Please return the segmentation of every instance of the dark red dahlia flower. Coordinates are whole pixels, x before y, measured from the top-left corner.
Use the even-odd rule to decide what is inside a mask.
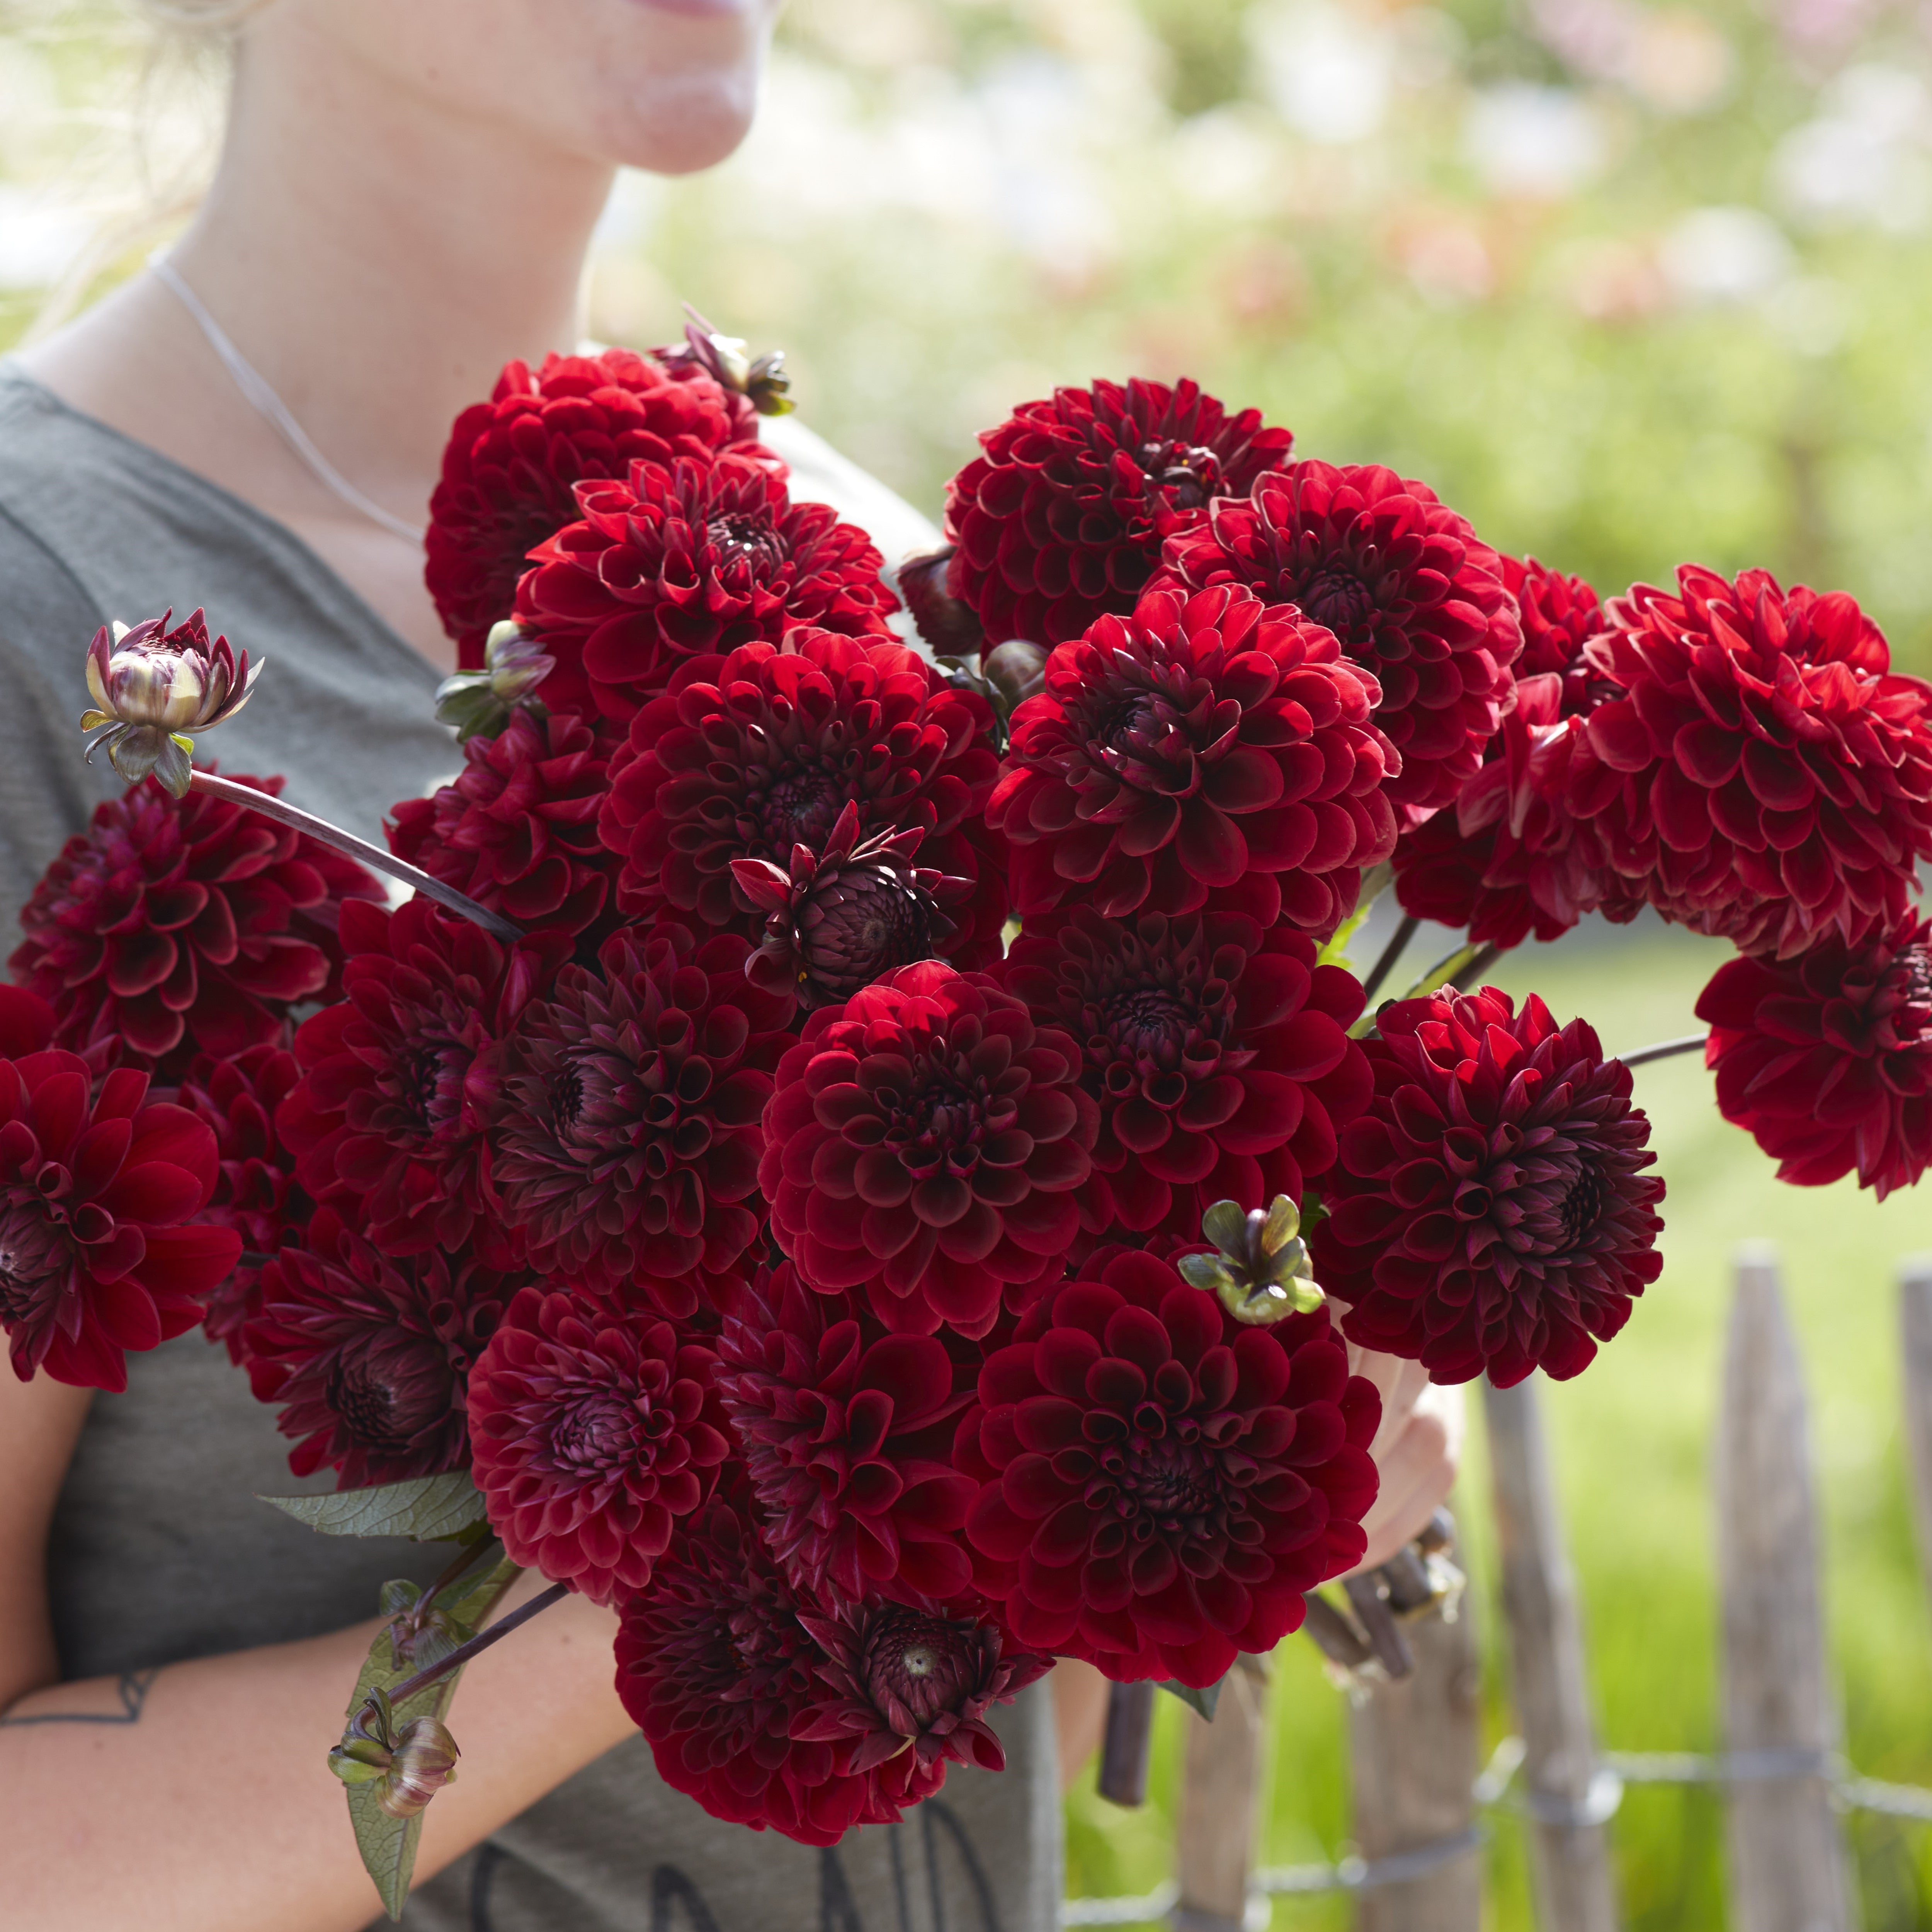
[[[520,1232],[532,1267],[608,1289],[643,1274],[668,1282],[701,1267],[717,1274],[731,1268],[757,1234],[760,1215],[747,1201],[758,1186],[761,1114],[772,1088],[772,1072],[789,1042],[790,1002],[752,985],[744,971],[750,948],[736,935],[721,934],[699,945],[683,927],[662,925],[646,933],[620,932],[605,945],[599,970],[566,966],[544,1002],[531,1006],[508,1044],[493,1129],[494,1184],[504,1219]]]
[[[767,1109],[758,1186],[770,1205],[772,1234],[812,1286],[827,1291],[870,1283],[892,1328],[935,1329],[941,1321],[975,1339],[992,1327],[1004,1295],[1017,1304],[1057,1274],[1078,1231],[1078,1192],[1088,1177],[1097,1113],[1079,1084],[1082,1061],[1076,1042],[1058,1029],[1036,1025],[1022,1002],[986,977],[929,962],[901,969],[838,1006],[816,1012],[778,1066],[776,1091]]]
[[[338,1489],[349,1490],[436,1474],[464,1466],[470,1453],[465,1390],[472,1370],[523,1276],[504,1276],[443,1250],[396,1258],[380,1252],[327,1207],[318,1210],[298,1246],[285,1245],[262,1269],[257,1310],[242,1329],[241,1351],[256,1400],[280,1406],[279,1428],[298,1443],[289,1460],[298,1477],[327,1466],[338,1471]]]
[[[508,1556],[602,1603],[644,1588],[675,1526],[706,1500],[730,1446],[710,1383],[711,1358],[703,1350],[680,1345],[674,1329],[655,1314],[573,1291],[530,1286],[518,1294],[471,1375],[468,1393],[474,1475]]]
[[[1015,712],[1006,763],[987,806],[987,820],[1014,843],[1012,896],[1023,916],[1049,911],[1070,896],[1112,917],[1141,909],[1186,913],[1253,873],[1277,880],[1284,918],[1325,936],[1354,906],[1361,868],[1388,856],[1396,829],[1382,788],[1397,762],[1370,718],[1377,687],[1346,661],[1330,632],[1234,585],[1194,595],[1150,592],[1128,620],[1109,616],[1051,656],[1042,690]]]
[[[357,904],[344,910],[344,999],[304,1022],[294,1044],[304,1076],[277,1112],[277,1132],[297,1157],[296,1176],[311,1196],[341,1206],[360,1198],[355,1214],[360,1230],[389,1255],[414,1254],[437,1246],[458,1252],[476,1239],[493,1261],[501,1260],[488,1221],[489,1150],[483,1132],[495,1099],[498,1043],[542,977],[536,953],[502,946],[470,922],[417,898],[392,911]]]
[[[1558,1381],[1579,1373],[1629,1318],[1633,1298],[1658,1277],[1662,1180],[1641,1174],[1652,1163],[1646,1114],[1630,1106],[1631,1075],[1620,1061],[1604,1060],[1594,1032],[1580,1019],[1559,1029],[1540,999],[1530,995],[1519,1014],[1507,995],[1487,987],[1475,994],[1442,992],[1385,1006],[1366,1048],[1376,1076],[1376,1097],[1368,1114],[1342,1130],[1340,1157],[1323,1188],[1332,1215],[1314,1232],[1316,1278],[1351,1307],[1341,1325],[1351,1342],[1422,1362],[1437,1382],[1464,1382],[1480,1374],[1507,1388],[1539,1366]]]
[[[980,439],[985,453],[962,469],[948,488],[946,532],[958,547],[948,568],[948,590],[976,612],[990,642],[1021,638],[1049,647],[1079,636],[1102,614],[1129,613],[1160,560],[1162,538],[1178,520],[1218,496],[1245,494],[1258,476],[1286,464],[1292,434],[1263,428],[1258,410],[1232,416],[1190,380],[1174,387],[1136,380],[1126,386],[1100,380],[1090,389],[1060,388],[1050,400],[1028,403]]]
[[[807,1289],[788,1263],[748,1291],[717,1341],[718,1387],[740,1441],[772,1553],[796,1588],[829,1600],[878,1594],[903,1599],[957,1600],[970,1589],[971,1566],[958,1537],[975,1489],[949,1462],[954,1426],[971,1396],[972,1370],[935,1336],[889,1334],[849,1291],[827,1294]]]
[[[1366,1544],[1360,1520],[1377,1494],[1377,1472],[1367,1451],[1381,1415],[1373,1385],[1352,1376],[1325,1308],[1265,1327],[1243,1326],[1155,1256],[1111,1249],[1094,1258],[1089,1276],[1062,1285],[1022,1317],[1015,1342],[989,1355],[980,1379],[980,1406],[962,1421],[954,1460],[983,1485],[967,1525],[982,1589],[998,1601],[1015,1640],[1032,1649],[1088,1658],[1117,1682],[1168,1677],[1198,1688],[1218,1682],[1241,1651],[1265,1654],[1303,1621],[1304,1593],[1358,1562]]]
[[[759,1539],[748,1504],[718,1499],[694,1518],[656,1568],[649,1590],[626,1606],[616,1643],[617,1690],[626,1708],[650,1743],[658,1772],[668,1785],[694,1798],[711,1816],[820,1846],[834,1844],[853,1824],[874,1821],[873,1780],[837,1774],[832,1745],[799,1735],[826,1692],[820,1674],[826,1654],[799,1619],[799,1600]]]
[[[1539,940],[1554,940],[1592,909],[1619,923],[1633,919],[1643,902],[1605,862],[1595,836],[1561,805],[1575,745],[1589,711],[1618,690],[1589,666],[1582,647],[1604,622],[1594,591],[1580,578],[1563,577],[1534,562],[1504,557],[1504,574],[1522,613],[1526,646],[1516,666],[1516,698],[1477,774],[1465,784],[1457,800],[1402,834],[1394,852],[1396,896],[1406,914],[1468,930],[1472,940],[1507,948],[1522,944],[1533,928]]]
[[[240,1239],[243,1258],[208,1297],[201,1324],[210,1340],[224,1342],[237,1364],[242,1360],[241,1328],[260,1310],[262,1260],[276,1253],[287,1240],[299,1241],[314,1205],[294,1180],[295,1156],[282,1144],[274,1125],[275,1111],[298,1081],[301,1070],[292,1053],[265,1044],[228,1060],[199,1056],[184,1076],[178,1102],[206,1124],[214,1136],[219,1165],[214,1191],[200,1219],[206,1225],[233,1228]]]
[[[832,1694],[799,1729],[799,1735],[833,1743],[842,1772],[874,1774],[886,1797],[895,1805],[916,1804],[942,1786],[950,1762],[999,1772],[1005,1768],[1004,1747],[986,1720],[987,1714],[1045,1673],[1052,1659],[1022,1652],[1005,1653],[998,1626],[989,1622],[940,1616],[914,1606],[849,1602],[826,1612],[802,1612],[801,1621],[826,1653],[820,1675]]]
[[[230,801],[197,790],[178,801],[152,778],[97,808],[88,832],[71,838],[49,868],[20,918],[25,938],[8,963],[13,975],[56,1007],[59,1046],[176,1077],[198,1051],[227,1057],[281,1038],[292,1004],[335,996],[338,920],[345,902],[382,899],[382,888],[364,868],[315,840]],[[279,796],[283,779],[242,776],[237,781]]]
[[[673,674],[689,658],[726,654],[757,640],[776,644],[788,629],[802,624],[850,636],[890,637],[885,616],[898,606],[880,576],[884,560],[864,532],[823,505],[790,501],[783,482],[752,460],[728,454],[713,462],[634,463],[627,481],[585,484],[578,491],[580,518],[539,548],[518,590],[517,621],[559,661],[542,687],[550,709],[592,711],[624,722],[668,688]]]
[[[1888,935],[1850,946],[1832,937],[1792,961],[1744,958],[1722,966],[1699,998],[1696,1016],[1712,1025],[1706,1060],[1715,1070],[1718,1102],[1725,1118],[1750,1132],[1764,1151],[1780,1162],[1778,1178],[1798,1185],[1823,1185],[1852,1172],[1882,1200],[1893,1190],[1915,1185],[1932,1159],[1932,925],[1907,915]]]
[[[1852,946],[1898,923],[1910,906],[1916,860],[1932,856],[1932,686],[1892,671],[1886,639],[1848,595],[1781,590],[1768,572],[1747,571],[1733,584],[1698,566],[1679,568],[1678,595],[1642,585],[1606,607],[1607,628],[1586,647],[1590,666],[1618,688],[1593,710],[1570,762],[1563,807],[1589,820],[1611,866],[1666,918],[1734,941],[1742,952],[1792,957],[1829,932]]]
[[[127,1387],[124,1352],[148,1350],[196,1325],[203,1298],[234,1265],[242,1244],[232,1228],[189,1225],[205,1207],[216,1180],[216,1151],[209,1129],[176,1105],[146,1101],[148,1076],[128,1067],[108,1072],[92,1100],[90,1070],[76,1054],[46,1049],[0,1060],[0,1316],[16,1376],[26,1382],[40,1368],[62,1383],[119,1391]],[[39,1032],[43,1018],[15,996],[5,1013],[10,1033]]]
[[[1346,1035],[1364,1005],[1360,984],[1340,968],[1318,964],[1313,941],[1285,926],[1266,929],[1240,914],[1209,912],[1177,917],[1150,912],[1114,921],[1087,908],[1031,926],[1018,938],[998,976],[1041,1020],[1085,1044],[1083,1084],[1100,1111],[1086,1219],[1094,1227],[1163,1231],[1198,1240],[1202,1212],[1216,1199],[1260,1208],[1282,1192],[1296,1200],[1335,1160],[1337,1130],[1368,1105],[1373,1084],[1362,1049]]]
[[[1502,559],[1426,487],[1380,466],[1303,461],[1260,478],[1247,498],[1222,500],[1172,538],[1163,554],[1167,571],[1196,589],[1226,581],[1250,584],[1270,603],[1291,602],[1340,638],[1342,650],[1379,683],[1374,719],[1400,753],[1400,767],[1391,760],[1388,796],[1416,815],[1450,802],[1478,767],[1508,704],[1522,635],[1516,604],[1505,586]]]
[[[761,859],[787,868],[796,846],[822,853],[847,804],[857,806],[860,837],[922,830],[921,866],[974,884],[971,904],[952,908],[959,928],[946,943],[961,964],[974,967],[997,958],[1007,905],[1003,882],[978,820],[998,772],[992,709],[980,696],[948,686],[926,660],[895,640],[794,628],[778,646],[762,643],[686,665],[632,723],[628,747],[614,756],[602,836],[624,859],[618,902],[635,919],[679,917],[712,930],[736,929],[756,940],[766,914],[734,880],[734,861]]]
[[[536,373],[520,360],[506,366],[488,401],[464,410],[452,427],[427,530],[425,580],[447,632],[458,640],[466,668],[481,663],[482,644],[491,626],[510,614],[529,552],[579,516],[573,487],[580,482],[624,477],[634,459],[668,463],[681,457],[704,462],[726,447],[746,447],[782,476],[777,459],[757,448],[757,416],[750,405],[693,367],[673,370],[631,350],[613,348],[595,357],[550,356]]]
[[[393,851],[483,904],[528,926],[556,926],[575,934],[592,925],[606,908],[616,861],[598,836],[598,814],[607,792],[605,747],[581,719],[560,714],[539,718],[519,710],[497,737],[474,734],[464,742],[465,771],[429,798],[404,801],[394,807],[388,840]]]

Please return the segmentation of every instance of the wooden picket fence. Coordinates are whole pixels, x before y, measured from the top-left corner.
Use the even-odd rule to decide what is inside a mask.
[[[1176,1932],[1262,1932],[1276,1896],[1340,1891],[1353,1894],[1358,1932],[1477,1932],[1482,1920],[1483,1810],[1507,1805],[1528,1826],[1538,1924],[1543,1932],[1616,1932],[1620,1919],[1610,1829],[1626,1784],[1664,1781],[1713,1786],[1724,1802],[1730,1924],[1734,1932],[1856,1932],[1859,1914],[1843,1820],[1851,1808],[1932,1822],[1932,1791],[1859,1778],[1845,1766],[1826,1652],[1820,1578],[1820,1546],[1803,1378],[1772,1250],[1754,1246],[1738,1256],[1714,1460],[1724,1748],[1720,1756],[1601,1751],[1591,1720],[1582,1619],[1564,1544],[1534,1379],[1504,1392],[1483,1387],[1516,1732],[1481,1762],[1480,1664],[1468,1595],[1450,1618],[1433,1607],[1399,1618],[1406,1586],[1400,1573],[1350,1586],[1351,1618],[1327,1609],[1325,1648],[1378,1655],[1348,1710],[1354,1855],[1337,1864],[1270,1868],[1256,1865],[1268,1676],[1264,1660],[1247,1658],[1226,1683],[1213,1724],[1189,1714],[1172,1881],[1150,1898],[1070,1900],[1065,1925],[1171,1925]],[[1932,1588],[1932,1256],[1902,1268],[1900,1330],[1906,1446],[1928,1588]],[[1150,1720],[1145,1691],[1119,1692],[1102,1789],[1118,1791],[1136,1763],[1133,1726]]]

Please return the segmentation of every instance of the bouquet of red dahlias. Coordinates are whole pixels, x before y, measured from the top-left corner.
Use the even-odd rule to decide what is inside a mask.
[[[776,362],[694,326],[683,349],[518,364],[458,423],[433,508],[428,580],[467,664],[441,694],[464,769],[431,798],[398,803],[381,852],[284,803],[279,782],[194,770],[192,740],[248,698],[253,673],[196,615],[96,638],[87,676],[126,794],[68,844],[28,906],[0,1022],[6,1228],[0,1309],[16,1372],[118,1388],[127,1352],[202,1322],[278,1411],[297,1474],[336,1472],[338,1492],[281,1500],[322,1532],[453,1541],[436,1585],[393,1584],[335,1766],[384,1902],[400,1908],[423,1808],[456,1762],[445,1718],[462,1661],[568,1590],[618,1608],[617,1685],[667,1780],[719,1816],[823,1845],[938,1790],[951,1764],[1001,1765],[988,1714],[1062,1656],[1198,1693],[1302,1623],[1307,1594],[1361,1560],[1379,1405],[1343,1340],[1420,1360],[1440,1382],[1580,1372],[1661,1268],[1647,1120],[1588,1024],[1471,985],[1498,948],[1646,904],[1740,947],[1700,1004],[1720,1103],[1800,1180],[1910,1185],[1932,1153],[1932,964],[1912,867],[1932,851],[1932,702],[1850,599],[1695,569],[1618,599],[1494,550],[1426,488],[1382,468],[1291,460],[1291,436],[1182,384],[1096,382],[1018,409],[952,484],[946,550],[904,565],[900,604],[865,533],[791,495],[757,422],[783,400]],[[1368,1001],[1420,917],[1467,927],[1471,942],[1400,1000]],[[1340,948],[1390,879],[1410,920],[1365,988]],[[552,1588],[483,1628],[521,1568]],[[358,858],[416,889],[392,906]]]

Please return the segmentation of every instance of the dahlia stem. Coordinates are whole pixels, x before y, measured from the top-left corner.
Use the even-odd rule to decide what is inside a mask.
[[[1479,979],[1504,949],[1490,944],[1478,950],[1452,976],[1450,982],[1460,991],[1466,991],[1471,983]]]
[[[472,1659],[569,1594],[569,1586],[560,1582],[554,1584],[515,1612],[511,1612],[454,1649],[434,1664],[423,1668],[389,1689],[388,1694],[392,1708],[400,1706],[406,1700],[467,1664]]]
[[[390,877],[472,922],[505,944],[514,944],[524,935],[518,927],[442,881],[374,844],[254,788],[196,769],[190,779],[193,788],[232,801],[304,833]]]
[[[1437,990],[1446,984],[1463,991],[1466,979],[1486,969],[1501,950],[1494,946],[1470,942],[1439,959],[1412,983],[1404,998],[1415,998]]]
[[[1150,1680],[1132,1683],[1111,1684],[1097,1788],[1100,1795],[1116,1805],[1134,1809],[1144,1804],[1150,1751],[1155,1685]]]
[[[1670,1039],[1648,1046],[1634,1052],[1616,1056],[1626,1067],[1633,1067],[1704,1048],[1709,1036],[1706,1032]]]
[[[1412,940],[1420,922],[1416,916],[1406,914],[1376,962],[1364,985],[1364,999],[1371,1002],[1381,985],[1384,982]]]

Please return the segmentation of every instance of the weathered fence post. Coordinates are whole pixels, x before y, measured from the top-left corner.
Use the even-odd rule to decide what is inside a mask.
[[[1904,1414],[1920,1553],[1928,1592],[1932,1592],[1932,1254],[1910,1258],[1900,1268],[1900,1318]]]
[[[1538,1922],[1549,1932],[1616,1932],[1619,1915],[1604,1828],[1619,1787],[1598,1762],[1588,1702],[1580,1621],[1573,1576],[1567,1558],[1532,1378],[1503,1390],[1485,1383],[1484,1396],[1515,1707],[1526,1747],[1522,1772],[1526,1802],[1532,1818]]]
[[[1369,1864],[1427,1847],[1440,1846],[1473,1831],[1480,1749],[1480,1668],[1471,1615],[1472,1594],[1466,1592],[1454,1622],[1434,1608],[1403,1625],[1415,1667],[1406,1678],[1372,1684],[1351,1709],[1349,1720],[1354,1836],[1360,1856]],[[1360,1894],[1355,1912],[1358,1932],[1477,1932],[1481,1922],[1481,1858],[1473,1838],[1466,1851],[1412,1880],[1378,1886]]]
[[[1179,1894],[1172,1918],[1175,1932],[1241,1932],[1246,1913],[1258,1827],[1265,1760],[1268,1666],[1266,1660],[1244,1654],[1222,1682],[1214,1720],[1210,1724],[1191,1713],[1187,1716],[1184,1778],[1176,1838],[1176,1876]]]
[[[1839,1727],[1828,1677],[1819,1581],[1818,1539],[1802,1375],[1770,1250],[1754,1246],[1740,1251],[1724,1376],[1715,1480],[1723,1618],[1723,1693],[1726,1751],[1727,1844],[1732,1919],[1737,1932],[1846,1932],[1857,1923],[1843,1834],[1832,1795]]]

